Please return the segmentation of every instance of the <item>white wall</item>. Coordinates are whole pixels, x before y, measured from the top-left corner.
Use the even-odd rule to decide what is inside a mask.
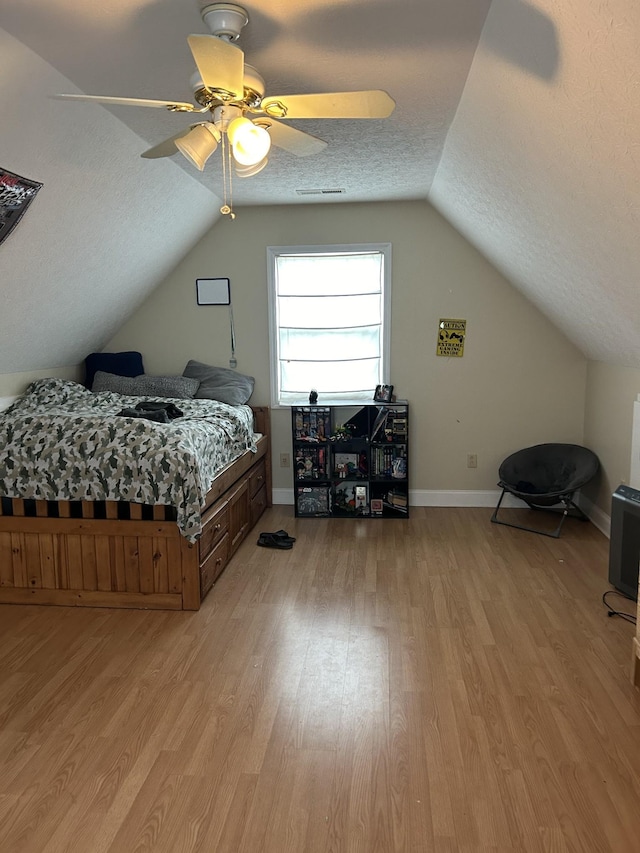
[[[610,514],[612,493],[621,483],[629,483],[630,479],[634,404],[640,392],[640,370],[612,365],[590,360],[588,364],[585,416],[585,444],[597,453],[601,463],[601,472],[596,481],[584,489],[585,493],[604,514]]]
[[[229,359],[229,320],[227,307],[196,305],[195,280],[200,277],[230,277],[236,329],[238,370],[256,376],[253,403],[269,403],[269,387],[266,246],[388,241],[393,245],[391,375],[398,396],[411,402],[412,489],[425,491],[464,490],[495,490],[498,465],[507,454],[530,444],[548,441],[582,442],[586,367],[585,358],[533,307],[519,294],[426,202],[395,203],[239,209],[235,222],[222,222],[210,231],[112,339],[106,350],[138,349],[143,352],[147,373],[180,373],[190,358],[225,366]],[[445,316],[468,320],[468,333],[462,360],[435,357],[438,321]],[[276,464],[281,452],[290,450],[290,410],[273,412],[273,448]],[[277,489],[290,487],[290,471],[274,466],[274,484]],[[477,453],[478,469],[466,468],[467,453]]]

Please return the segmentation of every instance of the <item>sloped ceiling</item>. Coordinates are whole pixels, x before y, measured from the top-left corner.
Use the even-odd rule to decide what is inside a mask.
[[[480,44],[429,195],[433,204],[592,359],[640,368],[640,5],[629,0],[536,0],[537,9],[554,23],[558,44],[558,62],[555,74],[549,80],[497,62],[488,46],[505,38],[520,57],[534,56],[544,63],[544,46],[513,26],[513,0],[493,0]]]
[[[247,59],[267,79],[267,94],[384,88],[398,104],[392,117],[382,121],[301,121],[292,123],[330,143],[322,154],[303,159],[273,148],[267,168],[254,178],[234,182],[235,205],[318,201],[295,194],[298,189],[344,188],[344,202],[427,198],[591,358],[640,367],[637,272],[640,262],[635,233],[638,229],[640,97],[638,71],[640,8],[631,0],[349,0],[253,0],[240,42]],[[178,154],[168,160],[144,161],[137,155],[188,125],[184,117],[162,111],[50,101],[48,95],[61,91],[192,101],[188,80],[194,68],[185,39],[190,32],[206,32],[195,0],[116,0],[100,4],[68,0],[0,0],[0,166],[45,183],[26,218],[0,248],[3,310],[0,314],[0,374],[79,362],[89,349],[100,348],[122,321],[218,218],[222,169],[214,158],[201,175]]]
[[[19,42],[0,29],[0,167],[44,184],[27,212],[0,246],[0,375],[78,365],[91,350],[99,349],[217,218],[210,192],[171,163],[161,163],[156,182],[147,181],[142,162],[136,155],[140,139],[106,111],[97,110],[81,122],[61,122],[53,102],[42,93],[68,87],[68,81]]]

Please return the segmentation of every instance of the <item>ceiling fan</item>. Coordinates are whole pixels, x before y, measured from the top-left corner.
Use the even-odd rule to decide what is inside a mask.
[[[245,62],[243,51],[235,43],[249,19],[246,9],[233,3],[204,3],[200,14],[212,35],[191,34],[187,40],[197,68],[190,81],[197,106],[184,102],[104,96],[63,94],[52,96],[61,99],[166,109],[172,112],[211,114],[206,118],[142,153],[142,157],[151,159],[171,156],[179,151],[201,171],[220,143],[222,150],[223,168],[233,168],[237,176],[246,177],[256,174],[266,166],[271,143],[298,156],[317,154],[327,146],[323,140],[280,122],[284,119],[379,119],[389,117],[396,103],[384,90],[265,96],[265,81],[256,69]],[[221,209],[224,214],[233,214],[226,202],[226,181],[225,177],[225,203]]]

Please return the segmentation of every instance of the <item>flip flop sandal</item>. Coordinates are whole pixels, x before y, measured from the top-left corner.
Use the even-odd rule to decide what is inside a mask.
[[[282,538],[277,537],[270,533],[265,534],[260,534],[257,544],[258,546],[281,549],[291,549],[293,546],[293,542]]]
[[[279,538],[287,539],[293,542],[297,541],[296,540],[295,537],[291,537],[285,530],[279,530],[272,534],[272,535]]]
[[[275,532],[261,532],[259,536],[270,536],[275,538],[279,540],[287,541],[292,543],[296,541],[295,537],[290,537],[286,530],[279,530]]]

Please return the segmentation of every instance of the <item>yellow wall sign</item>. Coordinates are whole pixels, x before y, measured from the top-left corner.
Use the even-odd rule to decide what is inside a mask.
[[[464,353],[464,342],[466,331],[466,320],[454,319],[440,319],[438,331],[437,350],[437,356],[456,357],[462,357]]]

